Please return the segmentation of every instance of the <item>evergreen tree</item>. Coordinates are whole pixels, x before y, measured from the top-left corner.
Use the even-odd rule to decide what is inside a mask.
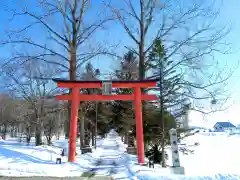
[[[114,101],[112,108],[113,115],[112,116],[112,124],[120,134],[124,135],[125,143],[127,143],[131,146],[133,146],[133,138],[131,135],[131,133],[135,124],[135,113],[132,102],[122,101]],[[115,73],[116,79],[121,80],[136,80],[137,78],[137,72],[138,68],[137,63],[138,63],[136,58],[132,52],[127,52],[123,57],[122,61],[120,63],[120,68],[115,71]],[[132,94],[133,90],[132,89],[124,88],[119,88],[115,89],[115,94]]]
[[[159,90],[158,88],[159,100],[160,116],[162,136],[161,137],[161,146],[162,152],[164,152],[164,148],[166,144],[166,136],[168,136],[168,132],[169,128],[166,127],[166,123],[164,115],[166,111],[167,112],[174,114],[180,114],[184,111],[183,110],[181,105],[184,101],[180,95],[180,93],[181,95],[183,90],[181,81],[182,82],[184,74],[180,71],[177,70],[173,67],[175,66],[174,62],[167,58],[165,48],[160,39],[156,39],[154,43],[154,45],[151,52],[149,56],[149,67],[153,69],[153,73],[158,79],[158,84]],[[164,157],[164,153],[162,153],[162,166],[165,167],[166,165]]]

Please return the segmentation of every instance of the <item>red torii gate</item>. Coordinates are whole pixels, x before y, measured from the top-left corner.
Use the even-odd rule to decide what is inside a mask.
[[[138,162],[142,164],[144,163],[144,143],[143,134],[142,111],[142,100],[149,100],[147,101],[157,100],[156,95],[142,94],[140,89],[143,88],[156,87],[157,80],[144,80],[140,81],[136,80],[130,81],[121,81],[117,80],[113,81],[100,81],[102,80],[94,81],[72,81],[61,79],[53,79],[54,82],[56,82],[58,87],[63,88],[72,88],[72,94],[68,95],[58,95],[55,97],[59,100],[72,100],[71,109],[71,119],[70,124],[69,151],[68,162],[74,162],[75,160],[77,130],[78,112],[78,108],[80,101],[96,101],[117,100],[130,101],[134,101],[135,108],[136,124],[136,132],[137,148]],[[111,85],[110,89],[111,88],[133,88],[134,93],[130,95],[120,95],[112,94],[106,95],[92,94],[90,95],[80,94],[80,88],[102,88],[106,83]]]

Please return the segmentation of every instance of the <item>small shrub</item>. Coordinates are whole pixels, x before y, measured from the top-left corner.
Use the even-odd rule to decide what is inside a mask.
[[[96,166],[98,166],[102,164],[102,160],[100,159],[98,159],[95,163]]]
[[[86,177],[90,178],[95,176],[95,172],[83,172],[81,176],[82,177]]]
[[[111,168],[109,172],[110,174],[111,175],[116,173],[118,171],[116,169],[112,168]]]
[[[111,164],[114,166],[117,166],[117,163],[115,161]]]

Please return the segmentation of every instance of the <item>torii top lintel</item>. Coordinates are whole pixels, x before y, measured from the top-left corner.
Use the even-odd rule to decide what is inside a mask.
[[[58,87],[65,88],[71,88],[75,87],[84,88],[101,88],[103,82],[111,82],[112,84],[112,88],[135,88],[133,87],[145,88],[156,87],[157,79],[145,80],[102,80],[96,80],[90,81],[78,80],[74,81],[62,79],[53,79],[54,82],[56,82]]]

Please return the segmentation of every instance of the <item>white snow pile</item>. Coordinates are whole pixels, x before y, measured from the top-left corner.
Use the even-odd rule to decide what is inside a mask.
[[[81,176],[83,172],[87,172],[91,171],[102,175],[109,175],[117,179],[138,179],[142,180],[149,179],[201,179],[236,179],[240,179],[240,172],[238,166],[240,158],[240,143],[239,145],[240,136],[230,136],[225,134],[210,136],[202,133],[191,136],[186,139],[186,142],[191,143],[199,142],[199,146],[193,147],[194,153],[187,155],[180,154],[180,160],[181,164],[185,169],[185,176],[181,175],[174,175],[166,168],[159,168],[151,169],[147,167],[137,165],[137,161],[136,156],[128,155],[126,152],[126,147],[118,136],[115,131],[111,131],[106,138],[98,142],[98,148],[92,152],[82,155],[78,154],[75,163],[67,163],[67,157],[61,157],[62,161],[62,164],[56,164],[56,158],[60,157],[61,152],[61,148],[45,146],[36,147],[32,145],[28,146],[14,141],[4,140],[0,140],[0,176],[53,176],[57,177],[76,176]],[[60,140],[53,143],[66,149],[66,140]]]

